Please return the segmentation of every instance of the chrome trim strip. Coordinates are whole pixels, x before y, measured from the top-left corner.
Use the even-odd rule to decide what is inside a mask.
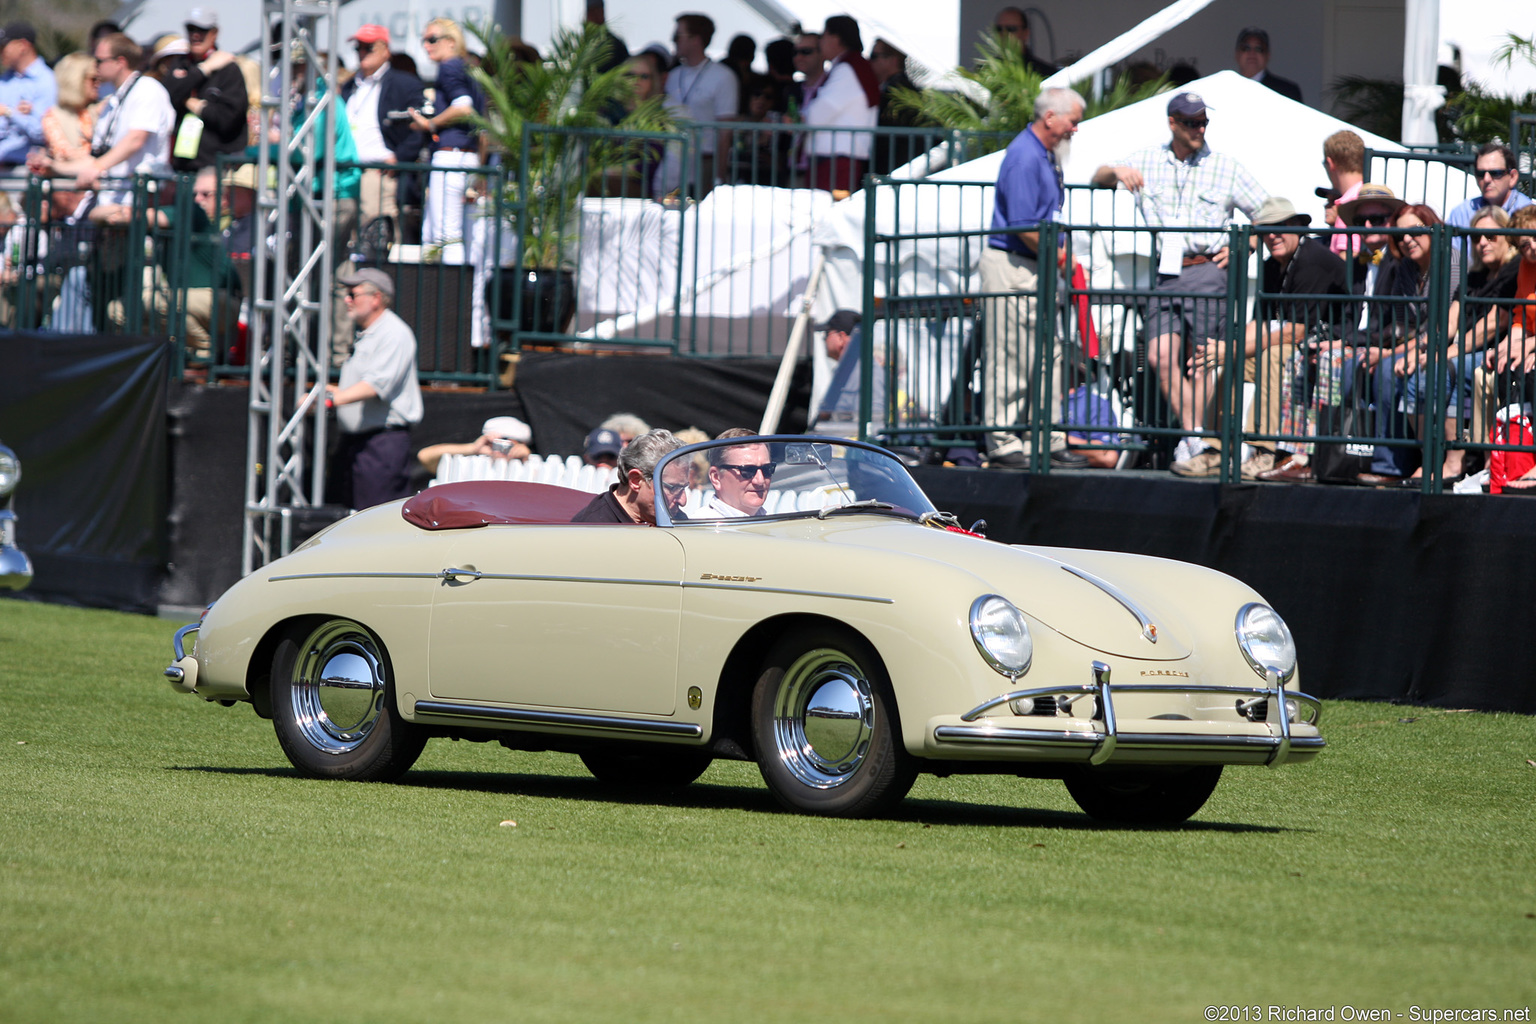
[[[1147,615],[1121,590],[1107,581],[1082,569],[1066,564],[1062,564],[1063,569],[1100,589],[1120,604],[1136,618],[1142,627],[1142,636],[1153,644],[1157,644],[1157,627]]]
[[[1104,738],[1104,734],[1097,732],[1073,734],[1047,730],[981,726],[960,726],[942,725],[935,728],[934,735],[936,740],[954,743],[1004,746],[1042,744],[1069,748],[1080,747],[1087,749],[1095,748]]]
[[[1259,686],[1245,686],[1206,684],[1126,683],[1113,686],[1116,693],[1139,693],[1148,692],[1190,694],[1227,694],[1252,697],[1261,700],[1274,695],[1274,690]],[[962,715],[962,721],[973,721],[987,711],[1016,699],[1052,695],[1098,693],[1098,686],[1094,683],[1039,687],[1009,692],[990,699]],[[1287,698],[1307,703],[1320,710],[1322,700],[1300,692],[1287,690],[1285,694]]]
[[[686,589],[709,589],[731,591],[747,591],[795,596],[816,597],[884,604],[895,604],[894,599],[854,594],[744,585],[720,584],[689,581],[682,581],[681,586]]]
[[[186,657],[183,640],[186,636],[200,630],[201,622],[186,625],[177,629],[173,637],[173,652],[175,660],[179,661]]]
[[[883,604],[894,604],[894,599],[864,595],[785,588],[657,579],[614,578],[522,574],[478,573],[474,578],[484,580],[512,580],[517,581],[614,584],[755,592],[805,597],[815,597]],[[444,579],[471,574],[472,570],[445,569],[435,573],[369,572],[336,572],[293,574],[269,577],[269,582],[315,579],[354,578]]]
[[[413,711],[418,714],[533,725],[550,725],[677,737],[697,738],[703,735],[699,724],[604,716],[590,714],[479,706],[440,701],[417,701]]]

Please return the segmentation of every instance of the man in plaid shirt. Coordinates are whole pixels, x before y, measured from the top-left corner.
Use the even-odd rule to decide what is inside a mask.
[[[1157,294],[1144,312],[1148,362],[1156,372],[1160,388],[1183,429],[1192,433],[1205,423],[1216,393],[1210,374],[1189,375],[1194,350],[1224,333],[1228,256],[1227,233],[1235,207],[1252,217],[1268,197],[1265,190],[1237,160],[1214,152],[1205,144],[1208,108],[1199,93],[1180,92],[1171,99],[1167,108],[1172,139],[1165,145],[1138,151],[1119,164],[1100,166],[1091,180],[1101,188],[1121,185],[1136,194],[1142,217],[1150,227],[1170,229],[1160,234]],[[1197,447],[1183,458],[1200,453]]]

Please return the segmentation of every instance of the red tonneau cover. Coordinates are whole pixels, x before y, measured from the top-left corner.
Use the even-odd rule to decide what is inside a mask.
[[[408,499],[402,509],[403,519],[420,528],[430,530],[457,529],[494,524],[568,524],[572,517],[592,500],[593,494],[543,483],[504,481],[464,481],[433,486]]]

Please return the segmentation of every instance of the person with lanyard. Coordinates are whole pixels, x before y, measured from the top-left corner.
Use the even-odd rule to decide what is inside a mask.
[[[434,170],[430,175],[422,231],[424,245],[441,248],[440,262],[451,264],[463,263],[466,246],[464,195],[471,175],[461,169],[479,167],[478,130],[470,123],[474,117],[486,114],[485,94],[473,80],[463,55],[467,51],[462,29],[451,19],[436,18],[428,23],[421,41],[428,58],[438,64],[435,111],[429,116],[416,107],[410,110],[413,127],[434,137],[431,160]]]
[[[1194,350],[1223,334],[1225,328],[1228,252],[1226,241],[1234,208],[1252,218],[1269,196],[1241,163],[1207,146],[1208,108],[1200,94],[1187,91],[1175,94],[1166,106],[1171,138],[1167,144],[1138,151],[1119,164],[1099,166],[1091,181],[1099,187],[1123,186],[1136,195],[1139,210],[1148,227],[1172,229],[1161,233],[1157,294],[1144,314],[1147,357],[1177,425],[1190,435],[1199,428],[1208,396],[1202,393],[1205,380],[1185,373]],[[1181,462],[1203,453],[1204,439],[1188,436],[1174,455]]]
[[[729,68],[715,62],[705,54],[705,47],[711,42],[715,29],[714,21],[703,14],[689,13],[677,17],[674,39],[678,64],[668,75],[665,86],[666,95],[680,108],[679,114],[695,122],[725,122],[738,120],[739,84],[737,77]],[[712,189],[717,179],[717,154],[723,156],[730,153],[731,133],[723,130],[702,132],[698,135],[696,197],[701,198]],[[680,182],[667,180],[663,192],[679,187]]]
[[[977,267],[985,303],[985,374],[983,380],[983,417],[994,428],[987,440],[988,465],[993,468],[1025,469],[1030,463],[1031,445],[1004,427],[1028,423],[1034,389],[1045,385],[1053,408],[1061,391],[1062,360],[1059,347],[1052,354],[1049,385],[1032,379],[1037,360],[1036,334],[1039,245],[1039,224],[1057,217],[1065,193],[1057,154],[1076,132],[1087,104],[1073,89],[1053,88],[1042,90],[1036,100],[1034,121],[1009,144],[998,173],[992,228],[1000,233],[990,235]],[[1089,461],[1080,453],[1069,451],[1065,433],[1050,434],[1051,464],[1061,468],[1085,468]]]
[[[873,132],[869,130],[847,132],[826,130],[841,127],[872,129],[878,124],[880,97],[879,80],[869,61],[862,56],[862,39],[857,21],[845,14],[828,18],[820,40],[821,54],[828,62],[828,69],[821,81],[807,89],[803,107],[803,121],[810,128],[823,130],[809,132],[807,147],[810,159],[810,186],[819,190],[850,192],[860,187],[869,161]]]

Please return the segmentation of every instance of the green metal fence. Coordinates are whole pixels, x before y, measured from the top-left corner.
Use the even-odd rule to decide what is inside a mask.
[[[1536,232],[1358,228],[1337,231],[1233,225],[1222,240],[1232,257],[1224,268],[1209,264],[1216,291],[1174,291],[1155,256],[1168,247],[1184,253],[1183,237],[1197,229],[1090,222],[1014,226],[1040,232],[1040,251],[1063,254],[1027,267],[1023,292],[988,286],[983,266],[991,229],[933,230],[939,211],[980,213],[972,182],[905,185],[881,180],[867,192],[860,426],[863,434],[902,444],[971,445],[996,452],[1010,436],[1023,442],[1036,472],[1049,472],[1049,452],[1066,435],[1072,446],[1152,456],[1145,465],[1167,465],[1174,442],[1189,437],[1220,451],[1218,479],[1238,480],[1245,449],[1307,454],[1314,462],[1369,472],[1373,453],[1404,474],[1421,461],[1423,491],[1439,491],[1446,452],[1536,453],[1520,425],[1536,396],[1535,360],[1515,343],[1513,367],[1500,366],[1499,347],[1523,331],[1528,301],[1488,296],[1474,288],[1466,257],[1479,239],[1501,237],[1513,243]],[[1427,244],[1427,263],[1413,292],[1364,294],[1371,264],[1346,260],[1343,294],[1303,294],[1265,286],[1262,235],[1319,235],[1323,241],[1340,234],[1385,236],[1389,247],[1406,249],[1406,238]],[[1158,306],[1171,300],[1210,305],[1206,327],[1169,332],[1151,326]]]

